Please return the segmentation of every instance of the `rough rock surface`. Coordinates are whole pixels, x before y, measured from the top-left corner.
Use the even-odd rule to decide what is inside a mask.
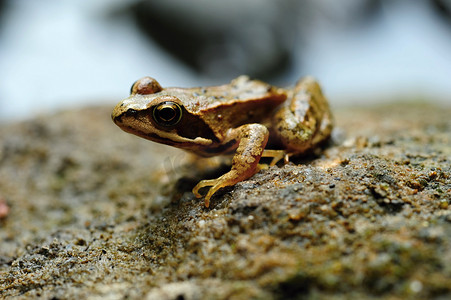
[[[59,299],[340,299],[420,298],[450,299],[451,292],[451,109],[411,103],[401,103],[396,105],[335,110],[336,124],[333,141],[324,151],[261,171],[250,179],[215,194],[208,209],[189,191],[199,180],[226,172],[227,168],[197,163],[178,150],[155,144],[121,132],[109,119],[110,108],[93,108],[64,112],[16,124],[2,125],[0,131],[0,297]]]

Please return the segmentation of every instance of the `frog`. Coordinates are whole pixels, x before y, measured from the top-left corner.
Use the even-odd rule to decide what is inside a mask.
[[[333,119],[328,101],[324,95],[318,82],[311,76],[302,77],[293,87],[283,88],[272,85],[245,75],[241,75],[226,84],[214,86],[187,88],[171,87],[163,88],[156,79],[148,76],[139,79],[132,85],[130,95],[115,106],[111,115],[113,122],[124,131],[149,140],[189,151],[204,157],[232,154],[231,170],[217,178],[201,180],[191,191],[198,198],[202,198],[201,189],[209,188],[204,197],[204,204],[208,209],[212,195],[222,188],[232,186],[251,177],[263,168],[275,166],[280,160],[289,161],[290,157],[304,154],[318,148],[329,140],[333,126]],[[262,157],[267,157],[271,160],[269,166],[259,162]]]

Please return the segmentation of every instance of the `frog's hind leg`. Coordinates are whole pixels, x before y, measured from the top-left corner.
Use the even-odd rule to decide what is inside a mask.
[[[231,170],[227,173],[216,179],[204,180],[200,181],[192,190],[193,194],[198,198],[202,197],[198,190],[204,187],[211,186],[205,197],[205,206],[209,208],[209,201],[212,195],[220,188],[233,185],[254,175],[258,170],[258,163],[263,153],[268,140],[269,134],[268,130],[264,125],[258,124],[246,124],[232,130],[229,135],[228,139],[238,141],[238,146],[234,156],[233,157]]]
[[[274,138],[291,154],[299,154],[307,151],[329,138],[333,126],[332,119],[328,103],[326,99],[323,95],[319,85],[312,77],[306,77],[297,83],[285,105],[276,112],[272,120],[272,125]]]

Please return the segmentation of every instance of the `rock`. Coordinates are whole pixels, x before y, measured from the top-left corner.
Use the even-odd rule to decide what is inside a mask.
[[[337,138],[321,152],[260,171],[250,179],[216,193],[209,209],[189,191],[201,179],[218,176],[228,168],[213,166],[193,167],[193,160],[182,152],[129,135],[116,128],[109,118],[110,108],[89,108],[64,112],[15,124],[3,125],[0,131],[0,196],[9,208],[8,214],[0,220],[0,296],[5,297],[81,298],[180,299],[251,299],[327,298],[333,295],[342,298],[446,298],[451,296],[451,121],[451,109],[416,104],[402,103],[371,108],[349,108],[336,110]]]

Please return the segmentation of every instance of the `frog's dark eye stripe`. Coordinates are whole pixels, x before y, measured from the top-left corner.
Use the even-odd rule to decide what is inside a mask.
[[[177,103],[169,101],[161,103],[154,108],[153,113],[153,118],[158,125],[165,126],[173,126],[177,124],[181,119],[182,115],[182,111],[181,107]]]
[[[125,114],[127,117],[131,117],[135,118],[138,112],[136,110],[132,109],[128,109],[125,113]]]

